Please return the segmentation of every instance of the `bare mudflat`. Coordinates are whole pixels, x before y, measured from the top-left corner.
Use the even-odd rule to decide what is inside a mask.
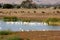
[[[31,40],[60,40],[60,31],[39,31],[41,32],[37,31],[39,32],[36,31],[34,32],[21,32],[19,33],[20,37],[27,38],[29,38]]]

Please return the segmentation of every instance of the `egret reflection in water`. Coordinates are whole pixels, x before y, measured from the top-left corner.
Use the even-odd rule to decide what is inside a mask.
[[[46,23],[40,22],[42,23],[36,22],[6,22],[6,24],[17,24],[15,25],[19,24],[30,25],[49,25]]]

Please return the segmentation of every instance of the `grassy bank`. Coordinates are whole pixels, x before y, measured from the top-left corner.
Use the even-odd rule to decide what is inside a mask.
[[[0,40],[25,40],[23,39],[25,38],[21,38],[20,36],[17,35],[19,34],[15,35],[17,33],[15,32],[10,31],[6,30],[8,31],[0,31]],[[31,40],[29,38],[24,39],[26,40]]]
[[[58,39],[59,40],[60,38],[60,31],[32,31],[34,32],[31,31],[29,32],[13,32],[12,34],[6,35],[0,35],[0,40],[57,40]]]

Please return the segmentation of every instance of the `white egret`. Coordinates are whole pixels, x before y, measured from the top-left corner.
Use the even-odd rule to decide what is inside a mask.
[[[0,31],[2,28],[3,27],[0,27]]]

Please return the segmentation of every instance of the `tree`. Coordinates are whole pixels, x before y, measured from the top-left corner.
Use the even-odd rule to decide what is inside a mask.
[[[20,8],[22,6],[18,5],[17,6],[16,8]]]
[[[21,7],[24,8],[37,8],[36,4],[32,4],[32,1],[26,0],[27,1],[23,1],[21,4]]]
[[[0,9],[2,7],[1,3],[0,5]]]
[[[23,1],[21,4],[21,7],[24,8],[25,8],[25,3],[27,2]]]
[[[14,8],[14,6],[10,4],[5,4],[4,3],[3,8],[9,8],[7,9]]]

